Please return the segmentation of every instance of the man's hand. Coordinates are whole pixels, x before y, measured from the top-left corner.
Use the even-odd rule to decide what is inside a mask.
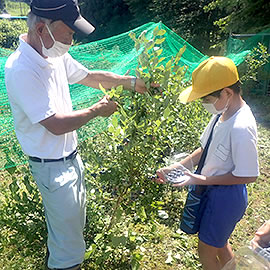
[[[135,87],[135,91],[142,94],[148,91],[147,90],[147,89],[143,80],[138,78],[137,77]],[[154,87],[159,87],[160,85],[156,83],[151,83],[151,86]]]
[[[105,95],[101,100],[96,103],[98,116],[105,117],[107,117],[114,113],[116,110],[117,112],[117,105],[118,105],[115,101],[111,100],[109,96]]]

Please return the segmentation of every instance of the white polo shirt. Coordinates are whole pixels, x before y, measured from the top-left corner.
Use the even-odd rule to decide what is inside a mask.
[[[233,116],[224,122],[218,121],[213,131],[213,135],[203,169],[202,170],[202,175],[210,176],[215,175],[222,175],[231,172],[234,176],[243,177],[254,177],[259,175],[258,157],[256,143],[257,145],[257,126],[253,115],[248,105],[245,105],[238,110]],[[213,116],[201,137],[201,144],[203,148],[205,147],[216,115]]]
[[[68,155],[76,149],[77,145],[77,136],[75,131],[60,135],[54,135],[39,123],[41,121],[57,113],[70,113],[72,110],[72,104],[68,84],[73,84],[85,78],[88,74],[88,70],[75,60],[67,53],[63,57],[45,59],[26,42],[27,34],[20,35],[20,45],[16,51],[8,58],[5,68],[5,79],[7,92],[13,115],[16,135],[24,153],[27,155],[42,158],[46,158],[57,159]]]

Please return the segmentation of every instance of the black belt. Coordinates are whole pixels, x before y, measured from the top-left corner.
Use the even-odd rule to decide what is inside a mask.
[[[76,150],[72,152],[69,156],[57,159],[43,159],[36,157],[29,156],[29,158],[31,161],[38,162],[55,162],[67,160],[75,158],[77,154],[77,148]]]

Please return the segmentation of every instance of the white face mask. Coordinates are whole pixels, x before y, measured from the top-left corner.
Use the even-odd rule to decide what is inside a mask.
[[[42,45],[42,51],[43,55],[49,57],[53,58],[62,56],[63,55],[68,52],[68,51],[71,46],[71,44],[64,44],[58,41],[56,41],[51,32],[49,28],[46,23],[46,25],[47,29],[51,37],[54,42],[53,46],[51,48],[47,49],[44,45],[43,41],[42,40],[40,36],[40,40]]]
[[[224,108],[220,110],[217,110],[215,106],[214,106],[217,101],[218,101],[218,97],[214,103],[202,103],[202,105],[209,113],[214,114],[220,114],[226,111],[228,108],[229,99],[228,99],[226,104]]]

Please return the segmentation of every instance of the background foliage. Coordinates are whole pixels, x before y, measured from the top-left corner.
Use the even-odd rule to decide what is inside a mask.
[[[92,0],[80,0],[79,2],[82,13],[96,28],[96,31],[83,41],[87,42],[113,36],[117,34],[125,32],[151,21],[157,22],[162,21],[163,23],[205,54],[219,54],[222,45],[231,33],[256,33],[270,27],[270,3],[266,0],[239,0],[235,1],[221,0],[197,0],[199,1],[185,0],[181,1],[175,0],[170,1],[168,0],[161,1],[153,0],[106,0],[102,1]],[[76,37],[81,41],[82,37]],[[3,6],[3,0],[1,0],[1,5]]]
[[[234,1],[220,0],[211,1],[204,9],[207,12],[215,10],[218,10],[222,12],[220,18],[216,18],[214,24],[220,28],[222,32],[227,33],[233,32],[240,33],[255,33],[270,27],[270,5],[269,1],[265,0],[240,0]]]
[[[150,21],[157,22],[161,20],[163,23],[205,54],[218,54],[222,44],[229,36],[231,32],[238,33],[255,33],[270,27],[270,5],[268,0],[239,0],[235,1],[219,0],[200,0],[196,1],[188,0],[181,1],[173,0],[172,1],[166,0],[162,1],[152,0],[115,0],[113,1],[105,0],[101,3],[95,0],[81,0],[81,9],[85,17],[92,21],[98,30],[95,35],[89,37],[89,40],[99,39],[114,35],[119,33],[119,25],[121,25],[122,33]],[[113,11],[118,16],[112,16]],[[102,6],[102,9],[97,9]]]
[[[9,20],[0,20],[0,47],[4,48],[13,49],[17,48],[18,44],[18,36],[23,33],[27,33],[27,26],[26,21],[18,20],[11,21]]]
[[[0,12],[2,12],[4,10],[5,6],[5,0],[0,0]]]

